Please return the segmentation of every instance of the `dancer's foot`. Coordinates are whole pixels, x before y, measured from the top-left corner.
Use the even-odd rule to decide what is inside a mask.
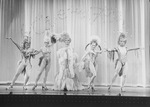
[[[108,91],[110,91],[111,87],[110,85],[108,88]]]
[[[93,86],[91,87],[92,91],[96,91],[94,87]]]
[[[9,85],[6,89],[7,90],[14,88],[13,87],[13,85]]]
[[[36,90],[35,89],[37,86],[37,84],[33,86],[32,90]]]
[[[90,85],[88,85],[87,89],[89,89],[93,86]]]
[[[27,87],[25,86],[23,86],[23,90],[27,90]]]
[[[49,89],[45,86],[42,86],[42,90],[47,90]]]
[[[121,88],[121,92],[126,92],[123,88],[122,86]]]

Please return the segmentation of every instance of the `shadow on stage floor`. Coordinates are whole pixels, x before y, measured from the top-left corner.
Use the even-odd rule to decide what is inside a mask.
[[[42,90],[41,86],[38,86],[33,92],[32,87],[33,86],[28,86],[28,90],[24,90],[23,91],[22,86],[14,86],[13,89],[6,90],[7,85],[0,85],[0,107],[23,107],[21,106],[28,107],[55,107],[53,106],[62,107],[107,107],[111,106],[116,107],[149,107],[150,105],[150,88],[134,87],[125,87],[125,92],[121,92],[119,87],[113,87],[110,91],[106,90],[109,88],[107,87],[96,87],[96,90],[94,91],[87,89],[79,91],[57,91],[51,90],[51,86],[47,86],[49,90]]]

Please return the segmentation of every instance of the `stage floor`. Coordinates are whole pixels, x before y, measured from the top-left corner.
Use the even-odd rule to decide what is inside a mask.
[[[43,87],[39,86],[34,90],[32,90],[32,87],[34,86],[27,86],[28,89],[27,90],[23,90],[22,86],[15,86],[11,89],[7,90],[5,89],[9,86],[7,85],[0,85],[0,94],[27,94],[44,95],[80,95],[97,96],[134,96],[141,97],[139,96],[144,97],[150,97],[150,88],[136,87],[126,87],[124,88],[125,92],[121,92],[120,87],[112,87],[110,91],[108,91],[108,87],[100,86],[102,87],[95,87],[95,91],[93,91],[90,89],[86,89],[79,91],[55,91],[51,89],[53,87],[51,86],[47,86],[48,90],[42,90],[42,88]]]
[[[120,87],[112,87],[111,91],[108,91],[108,87],[100,86],[102,87],[98,87],[94,88],[97,89],[94,91],[87,89],[79,91],[57,91],[51,90],[51,87],[53,86],[48,86],[48,89],[50,90],[42,90],[42,88],[43,87],[39,86],[33,91],[32,89],[33,85],[26,87],[29,89],[24,91],[21,85],[17,85],[12,88],[13,89],[6,90],[6,87],[8,87],[8,85],[0,85],[0,107],[50,107],[48,106],[57,107],[101,107],[113,107],[149,107],[150,105],[150,88],[134,87],[126,87],[124,88],[125,92],[121,92],[120,89]]]

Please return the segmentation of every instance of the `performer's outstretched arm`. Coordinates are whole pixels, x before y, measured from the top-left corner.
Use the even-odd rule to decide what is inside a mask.
[[[20,51],[22,51],[21,46],[16,43],[11,37],[9,37],[5,39],[10,39],[16,46]]]
[[[142,49],[145,49],[143,48],[140,47],[136,48],[132,48],[127,50],[128,52],[131,51]]]
[[[32,49],[34,50],[31,52],[31,55],[36,55],[40,53],[41,51],[42,53],[42,49],[38,50],[40,51],[36,50]]]
[[[115,48],[113,49],[105,49],[106,52],[117,52],[117,49]]]
[[[99,50],[101,51],[96,51],[96,53],[100,54],[106,51],[102,50]]]

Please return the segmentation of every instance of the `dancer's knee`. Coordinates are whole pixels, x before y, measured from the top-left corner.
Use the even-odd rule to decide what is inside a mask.
[[[42,73],[41,71],[38,75],[38,77],[40,77]]]
[[[117,77],[118,73],[119,72],[115,72],[114,77]]]
[[[96,75],[93,75],[93,78],[96,78]]]
[[[15,77],[17,77],[21,74],[19,73],[20,72],[16,73]]]
[[[29,78],[30,76],[30,74],[26,74],[26,77]]]

